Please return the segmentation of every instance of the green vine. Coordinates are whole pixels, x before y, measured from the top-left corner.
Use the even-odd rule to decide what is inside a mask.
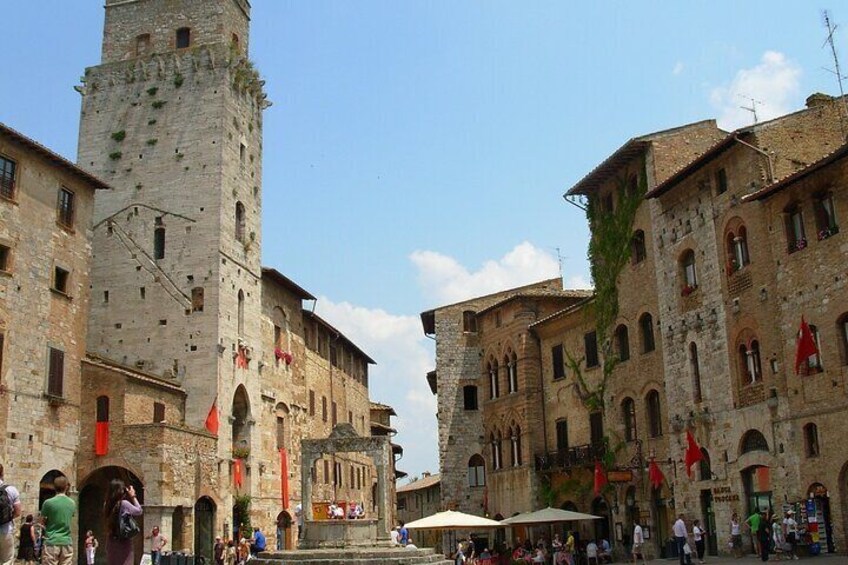
[[[234,512],[239,518],[240,523],[238,525],[240,533],[247,532],[246,537],[250,537],[252,534],[252,529],[250,516],[251,496],[246,494],[244,495],[235,495],[233,502],[233,508]]]
[[[593,233],[587,250],[594,287],[594,297],[586,311],[593,316],[601,361],[601,379],[595,386],[589,385],[583,373],[584,357],[578,359],[565,350],[566,362],[576,377],[580,399],[589,411],[605,411],[605,394],[608,382],[619,360],[613,349],[613,326],[619,314],[618,277],[631,258],[633,224],[637,210],[647,190],[646,162],[643,158],[636,188],[632,190],[629,176],[616,177],[617,206],[612,210],[601,209],[599,197],[589,198],[586,213]]]

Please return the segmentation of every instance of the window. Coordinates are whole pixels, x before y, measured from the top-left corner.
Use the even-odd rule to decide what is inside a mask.
[[[681,258],[681,265],[683,276],[684,286],[682,291],[685,296],[697,288],[696,265],[694,251],[690,250],[685,251]]]
[[[154,402],[153,409],[154,407],[153,414],[153,423],[161,423],[165,422],[165,404],[158,402]]]
[[[841,315],[837,321],[837,332],[839,340],[839,348],[842,354],[843,365],[848,365],[848,312]]]
[[[499,431],[496,436],[493,432],[490,436],[490,440],[492,463],[492,467],[495,471],[501,469],[502,462],[501,451],[501,445],[502,439]]]
[[[463,332],[468,333],[477,333],[477,327],[476,312],[472,311],[463,311]]]
[[[817,236],[818,240],[823,240],[839,232],[835,211],[833,197],[830,192],[817,193],[814,197],[814,212],[816,223]]]
[[[96,422],[110,422],[109,411],[109,396],[99,396],[96,400]]]
[[[190,46],[191,38],[191,33],[190,28],[185,27],[177,29],[176,34],[176,40],[175,44],[177,49],[186,48]]]
[[[202,312],[204,308],[204,287],[194,287],[191,292],[192,312]]]
[[[627,397],[622,403],[622,414],[625,430],[625,441],[634,441],[637,437],[637,428],[635,404],[634,399]]]
[[[762,433],[757,430],[750,430],[745,433],[742,439],[740,449],[742,454],[758,451],[769,451],[768,443]]]
[[[585,358],[587,368],[595,367],[599,366],[599,360],[597,338],[597,334],[593,331],[584,335]]]
[[[799,204],[793,203],[788,206],[784,211],[784,216],[788,254],[805,248],[807,244],[802,212]]]
[[[336,426],[338,422],[337,415],[337,404],[334,400],[331,405],[332,425]]]
[[[2,380],[3,372],[3,361],[4,347],[5,337],[3,333],[0,333],[0,380]]]
[[[809,423],[804,426],[805,451],[807,457],[817,457],[820,453],[817,429],[817,425],[813,423]]]
[[[325,484],[329,484],[329,461],[325,459],[323,461],[323,470],[324,482]]]
[[[757,339],[752,339],[747,344],[743,343],[739,345],[739,354],[740,370],[743,377],[744,384],[753,384],[762,381],[762,372],[759,345]]]
[[[7,199],[12,200],[15,198],[16,186],[15,187],[16,171],[16,163],[10,159],[0,156],[0,196]]]
[[[309,394],[309,415],[314,417],[315,413],[315,404],[316,406],[315,397],[315,391],[310,389]]]
[[[487,371],[489,376],[490,392],[490,399],[495,399],[499,397],[499,389],[498,366],[497,361],[491,359],[487,365]]]
[[[147,55],[150,51],[151,43],[151,38],[150,34],[142,34],[136,37],[135,48],[137,58],[138,57]]]
[[[476,487],[485,486],[485,466],[484,461],[481,455],[475,454],[469,459],[468,466],[468,487]]]
[[[822,348],[821,350],[820,334],[817,326],[810,324],[809,326],[816,348],[816,353],[810,356],[807,360],[807,364],[809,369],[808,373],[815,373],[824,371],[821,355]]]
[[[747,231],[744,226],[740,226],[735,233],[730,231],[727,235],[727,239],[728,267],[728,272],[732,273],[742,268],[750,263],[747,242]]]
[[[662,415],[660,403],[659,391],[653,390],[648,393],[646,401],[648,416],[650,438],[655,438],[662,435]]]
[[[58,193],[57,214],[57,221],[63,226],[69,228],[73,227],[74,221],[74,193],[65,188],[61,188]]]
[[[351,425],[353,425],[353,415],[352,411],[348,411],[348,423]]]
[[[564,378],[566,375],[564,360],[563,344],[558,344],[551,348],[552,365],[553,373],[553,379],[558,380]]]
[[[328,419],[328,413],[327,398],[324,396],[322,396],[322,421],[327,423]]]
[[[640,263],[646,259],[645,235],[643,230],[637,230],[633,235],[631,241],[631,260],[634,265]]]
[[[243,290],[240,289],[237,296],[238,301],[237,318],[237,327],[238,335],[240,338],[244,336],[245,308],[245,296]]]
[[[655,345],[652,314],[648,313],[644,313],[640,318],[639,322],[642,346],[642,353],[648,353],[655,350]]]
[[[715,177],[716,183],[716,191],[719,195],[724,193],[727,191],[728,185],[726,170],[723,168],[721,168],[716,171]]]
[[[699,463],[699,480],[704,481],[711,480],[712,478],[711,462],[710,458],[709,453],[703,446],[700,450],[702,455],[702,457]]]
[[[286,448],[285,439],[285,419],[281,416],[276,416],[276,446],[278,450]]]
[[[163,219],[162,216],[155,218],[154,237],[154,259],[157,260],[164,259],[165,253],[165,227],[163,223]]]
[[[5,245],[0,244],[0,271],[5,272],[9,272],[11,269],[11,263],[10,259],[11,255],[11,248]]]
[[[244,243],[245,237],[245,210],[244,205],[240,202],[236,202],[235,209],[235,239],[240,242]]]
[[[518,391],[517,357],[513,351],[505,360],[507,365],[508,379],[508,393],[514,393]]]
[[[463,386],[464,410],[477,410],[478,406],[477,387],[472,385]]]
[[[556,421],[556,447],[559,452],[567,451],[569,447],[568,430],[567,419],[560,419]]]
[[[63,397],[64,367],[64,351],[50,347],[48,350],[49,357],[48,372],[47,395],[55,397]]]
[[[693,341],[689,347],[689,356],[693,385],[693,402],[698,403],[702,402],[701,380],[700,373],[699,358],[697,346]]]
[[[617,327],[614,334],[616,347],[616,351],[619,361],[627,361],[630,357],[629,338],[627,326],[622,324]]]
[[[69,288],[69,271],[57,266],[54,269],[53,286],[53,290],[67,295]]]
[[[511,435],[510,439],[511,443],[511,466],[516,467],[521,466],[522,462],[521,445],[521,430],[519,426],[517,426],[511,430]]]
[[[604,440],[603,415],[601,412],[594,412],[590,414],[590,441],[593,446],[599,446],[603,444]]]

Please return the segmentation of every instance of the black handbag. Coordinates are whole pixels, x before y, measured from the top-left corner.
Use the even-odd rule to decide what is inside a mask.
[[[133,538],[140,533],[140,529],[133,516],[128,513],[121,513],[119,506],[118,511],[118,527],[115,532],[115,537],[118,539],[125,540]]]

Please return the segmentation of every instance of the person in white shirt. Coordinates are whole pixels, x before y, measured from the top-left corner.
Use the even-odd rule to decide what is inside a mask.
[[[684,515],[680,514],[673,525],[673,533],[678,553],[680,565],[686,565],[686,562],[684,554],[684,545],[686,545],[688,533],[684,519]]]
[[[744,552],[742,547],[741,524],[739,520],[739,516],[737,512],[734,512],[731,518],[730,525],[730,532],[734,555],[738,558],[742,556]]]
[[[704,537],[706,533],[700,526],[700,522],[696,519],[693,523],[692,533],[696,548],[699,563],[704,564],[703,558],[705,551],[705,541]]]
[[[632,550],[632,554],[633,564],[637,563],[637,559],[641,559],[644,565],[646,562],[644,555],[642,552],[642,547],[644,543],[644,534],[641,526],[638,521],[634,521],[635,525],[634,526]]]
[[[797,560],[798,558],[795,552],[797,541],[797,523],[794,518],[795,513],[792,509],[786,512],[783,522],[783,533],[785,541],[789,546],[789,550],[787,553],[787,557]]]
[[[599,564],[598,555],[598,547],[594,540],[590,540],[586,547],[586,551],[587,561],[589,564],[594,563],[597,565]]]
[[[0,525],[0,562],[4,565],[11,565],[15,560],[15,551],[14,520],[21,515],[21,503],[19,491],[13,486],[8,484],[3,481],[4,471],[2,464],[0,464],[0,487],[6,491],[11,507],[11,520]]]
[[[390,534],[391,540],[391,545],[396,546],[400,545],[399,540],[399,536],[398,527],[394,526],[391,531]],[[458,551],[459,549],[462,546],[458,546]]]

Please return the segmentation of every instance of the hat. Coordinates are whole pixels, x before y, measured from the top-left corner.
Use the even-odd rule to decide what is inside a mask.
[[[790,514],[795,514],[795,511],[790,509],[785,513]]]

